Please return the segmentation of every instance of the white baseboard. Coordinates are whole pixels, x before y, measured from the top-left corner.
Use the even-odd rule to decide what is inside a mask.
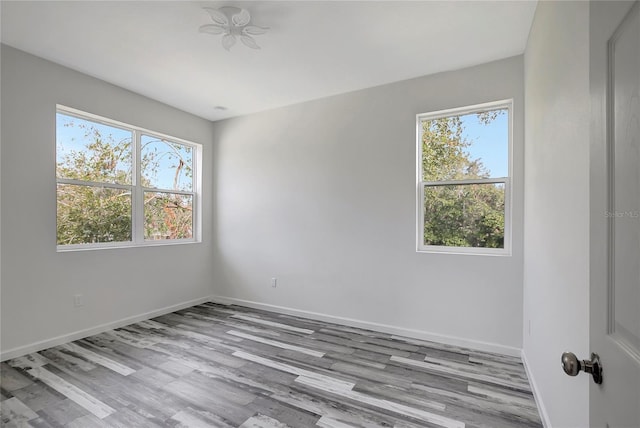
[[[284,314],[291,315],[353,327],[365,329],[411,338],[430,341],[478,350],[482,351],[517,357],[521,357],[521,349],[503,345],[488,342],[478,341],[451,336],[438,334],[420,330],[410,329],[389,325],[330,315],[252,301],[221,296],[211,296],[212,302],[228,305],[232,304]]]
[[[0,361],[3,361],[73,341],[138,322],[207,302],[213,302],[227,305],[232,304],[284,314],[291,315],[353,327],[360,328],[417,339],[424,340],[506,355],[525,358],[521,349],[493,343],[473,340],[412,329],[336,316],[240,299],[214,295],[200,298],[111,322],[15,348],[0,353]],[[542,404],[536,395],[536,400],[544,414]],[[527,370],[533,385],[533,379]],[[544,427],[550,428],[550,424]]]
[[[212,296],[206,296],[200,298],[144,313],[93,327],[62,335],[49,339],[11,349],[0,353],[0,361],[3,361],[59,345],[121,327],[169,313],[207,302],[212,301]]]
[[[527,360],[524,350],[521,351],[521,357],[527,376],[529,380],[532,391],[544,428],[552,428],[544,403],[540,394],[534,377]]]

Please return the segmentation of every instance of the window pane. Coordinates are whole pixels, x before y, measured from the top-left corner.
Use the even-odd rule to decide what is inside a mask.
[[[145,192],[144,197],[145,204],[144,208],[145,220],[145,224],[144,239],[149,240],[182,239],[192,238],[193,234],[193,213],[192,209],[193,199],[193,195],[187,195],[158,192]]]
[[[168,190],[172,190],[191,191],[193,178],[193,149],[189,146],[168,141],[146,135],[141,136],[141,154],[142,186],[147,187]]]
[[[508,109],[504,108],[484,112],[426,120],[422,121],[422,169],[423,181],[434,181],[504,177],[508,177],[508,156],[509,126]]]
[[[59,178],[98,182],[125,184],[132,184],[132,132],[118,128],[63,114],[56,113],[56,173]]]
[[[131,241],[132,237],[131,226],[131,192],[127,189],[116,189],[104,187],[58,184],[57,189],[57,245],[82,244],[105,242],[120,242]]]
[[[424,186],[424,232],[423,241],[424,245],[466,247],[504,248],[505,208],[505,184],[472,184],[466,185]]]

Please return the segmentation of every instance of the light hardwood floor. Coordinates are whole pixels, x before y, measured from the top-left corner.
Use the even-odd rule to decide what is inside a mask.
[[[1,366],[0,389],[2,424],[7,427],[273,427],[479,427],[542,427],[521,361],[515,358],[240,307],[208,303],[4,362]]]

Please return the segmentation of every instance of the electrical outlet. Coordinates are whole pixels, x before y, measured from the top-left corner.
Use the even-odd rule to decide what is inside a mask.
[[[276,288],[277,286],[277,278],[273,277],[275,278],[271,278],[271,287]]]
[[[76,307],[80,307],[84,305],[84,301],[83,296],[82,294],[77,294],[75,295],[74,296],[74,306]]]

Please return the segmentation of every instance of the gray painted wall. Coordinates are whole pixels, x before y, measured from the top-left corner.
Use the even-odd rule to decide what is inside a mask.
[[[2,45],[1,74],[2,98],[2,138],[1,177],[2,208],[1,277],[2,284],[1,347],[3,352],[35,343],[211,295],[213,269],[211,260],[212,248],[212,126],[209,122],[96,79]],[[55,115],[57,103],[203,144],[203,240],[201,244],[56,253]],[[73,308],[73,294],[84,294],[85,306]]]
[[[525,53],[525,207],[524,312],[525,327],[523,349],[536,389],[543,398],[542,405],[547,421],[556,427],[588,427],[588,395],[590,378],[586,376],[571,378],[563,374],[560,365],[562,351],[569,350],[580,356],[589,356],[589,137],[590,111],[589,78],[589,2],[539,2]]]
[[[461,342],[518,354],[522,338],[523,132],[523,57],[515,57],[481,66],[414,79],[216,123],[216,211],[215,292],[220,295],[249,302],[367,322],[380,326],[389,326],[447,342]],[[416,253],[415,198],[416,114],[509,98],[514,98],[513,256],[509,257]],[[278,288],[270,287],[270,278],[278,277]]]

